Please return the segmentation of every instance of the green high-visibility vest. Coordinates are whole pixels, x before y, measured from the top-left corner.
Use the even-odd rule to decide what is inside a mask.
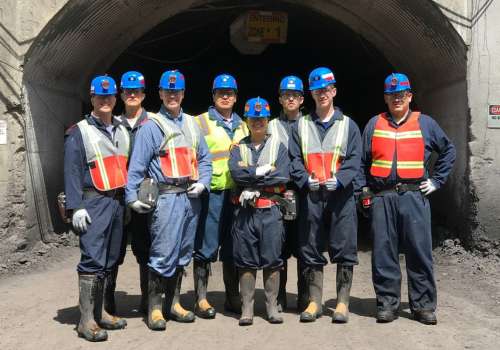
[[[243,121],[234,132],[233,138],[231,139],[223,127],[217,125],[217,121],[210,118],[208,111],[199,116],[195,117],[207,144],[212,158],[212,169],[211,190],[224,190],[233,188],[235,185],[231,177],[228,164],[231,146],[234,144],[238,144],[240,140],[249,134],[247,126]]]

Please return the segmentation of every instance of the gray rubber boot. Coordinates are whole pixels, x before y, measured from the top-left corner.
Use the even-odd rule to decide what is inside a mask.
[[[141,293],[141,297],[140,306],[139,308],[140,312],[147,316],[148,312],[148,283],[149,269],[147,265],[148,264],[140,264],[139,267],[140,285]]]
[[[166,322],[163,315],[162,310],[162,300],[163,288],[162,277],[152,271],[149,271],[148,278],[148,327],[152,330],[158,331],[166,329]]]
[[[303,263],[299,260],[297,260],[297,312],[300,313],[305,310],[308,305],[309,299],[308,287],[307,282],[306,270]]]
[[[280,279],[279,280],[279,291],[277,299],[277,302],[278,312],[282,312],[286,310],[287,306],[287,295],[286,290],[287,276],[288,264],[287,260],[284,260],[284,264],[282,268],[279,272]]]
[[[313,322],[322,315],[322,302],[323,280],[323,266],[319,267],[306,267],[307,271],[306,274],[307,278],[307,282],[309,294],[309,303],[306,309],[301,313],[300,318],[300,322]]]
[[[95,305],[94,314],[95,319],[102,328],[109,330],[116,330],[125,328],[127,326],[127,322],[125,319],[117,317],[108,313],[104,308],[104,289],[108,275],[103,278],[98,278],[98,288],[97,292]]]
[[[80,320],[77,328],[78,336],[84,338],[89,341],[94,342],[105,341],[108,337],[107,332],[99,327],[94,318],[95,301],[98,287],[97,276],[92,274],[79,274],[79,298]]]
[[[254,306],[255,285],[256,281],[256,270],[246,269],[239,269],[239,280],[242,305],[241,309],[242,311],[239,321],[239,326],[248,326],[253,324]]]
[[[338,264],[337,265],[336,283],[337,285],[337,305],[332,318],[332,322],[337,323],[347,323],[349,316],[349,309],[350,292],[352,284],[353,272],[353,266],[346,266]]]
[[[283,318],[279,314],[277,303],[277,297],[279,292],[280,286],[280,269],[263,269],[264,284],[264,288],[266,300],[266,309],[268,321],[273,324],[278,324],[283,323]]]
[[[178,268],[173,276],[165,279],[165,304],[164,308],[167,312],[167,317],[172,320],[179,322],[186,323],[194,322],[195,318],[195,314],[191,311],[189,311],[183,308],[180,303],[180,293],[182,281],[183,274],[184,270],[182,268]]]
[[[104,287],[104,308],[108,314],[115,314],[116,312],[115,292],[116,288],[116,283],[118,272],[119,267],[117,265],[106,277]]]
[[[238,269],[231,263],[227,262],[223,262],[223,279],[225,287],[225,297],[224,309],[229,312],[240,314],[241,312],[241,302],[239,288],[238,284],[239,280]]]
[[[215,310],[209,303],[207,299],[207,293],[208,283],[210,268],[210,262],[205,262],[197,261],[195,260],[193,264],[193,270],[194,284],[196,299],[194,310],[196,315],[202,318],[207,319],[211,319],[215,318],[216,314]]]

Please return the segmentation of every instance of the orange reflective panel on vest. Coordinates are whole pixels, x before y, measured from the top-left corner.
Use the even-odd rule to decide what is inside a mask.
[[[385,178],[390,175],[395,153],[396,155],[397,177],[404,179],[421,179],[424,175],[424,150],[425,146],[419,122],[420,112],[412,112],[405,123],[398,128],[393,127],[390,123],[387,113],[380,114],[376,123],[372,139],[372,163],[370,171],[372,176]]]
[[[90,125],[86,120],[82,120],[77,124],[81,132],[86,154],[87,163],[94,187],[98,190],[103,191],[107,191],[124,187],[127,182],[127,165],[129,146],[130,141],[128,131],[121,125],[116,128],[112,141],[101,132],[93,125]]]

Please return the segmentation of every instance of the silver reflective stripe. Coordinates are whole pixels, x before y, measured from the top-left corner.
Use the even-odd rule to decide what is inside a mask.
[[[268,132],[272,135],[278,137],[281,143],[288,149],[289,137],[289,136],[286,129],[285,128],[279,120],[279,118],[274,118],[276,119],[271,120],[268,125]]]
[[[183,122],[181,128],[174,122],[159,114],[151,114],[148,118],[154,121],[161,129],[164,135],[164,139],[160,148],[173,152],[174,149],[180,147],[191,147],[196,150],[198,148],[201,132],[193,117],[187,114],[182,114]]]
[[[260,166],[264,165],[269,164],[274,166],[277,160],[280,142],[278,138],[272,135],[267,139],[267,140],[260,154],[256,165],[254,162],[251,151],[246,143],[239,143],[240,154],[243,163],[248,166],[248,165],[252,166],[255,165]]]

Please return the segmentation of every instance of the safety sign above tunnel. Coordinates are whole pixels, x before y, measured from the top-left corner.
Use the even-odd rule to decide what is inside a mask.
[[[488,128],[500,128],[500,105],[490,105],[489,107],[488,124]]]

